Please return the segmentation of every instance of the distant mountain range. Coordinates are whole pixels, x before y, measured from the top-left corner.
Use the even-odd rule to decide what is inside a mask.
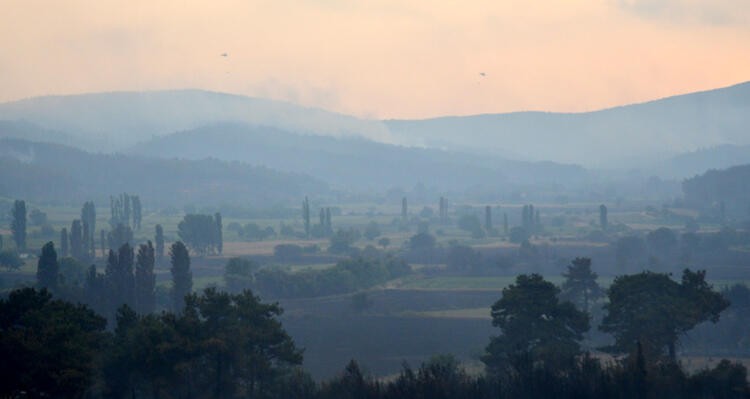
[[[258,127],[236,124],[218,124],[211,126],[166,135],[134,146],[127,153],[150,157],[196,159],[214,158],[246,162],[288,172],[309,174],[328,182],[341,189],[355,189],[359,191],[383,191],[396,186],[410,188],[419,183],[429,187],[438,187],[444,190],[463,190],[473,186],[507,186],[559,185],[579,186],[586,178],[588,173],[580,166],[541,162],[510,161],[492,156],[424,148],[413,148],[375,142],[353,137],[339,138],[297,134],[269,127]]]
[[[363,120],[354,117],[278,101],[198,90],[174,90],[169,91],[100,93],[77,95],[40,97],[0,104],[0,120],[19,121],[35,125],[42,129],[64,132],[75,140],[75,144],[89,150],[110,152],[121,150],[138,142],[158,136],[214,124],[227,122],[269,126],[302,133],[338,136],[357,136],[385,142],[389,140],[387,128],[379,121]]]
[[[525,112],[457,117],[448,117],[420,120],[392,120],[384,122],[395,138],[408,138],[410,144],[441,148],[462,148],[468,150],[487,152],[512,152],[530,160],[545,160],[579,164],[590,167],[644,167],[686,152],[723,145],[750,145],[750,82],[725,88],[677,96],[650,102],[584,113]]]
[[[585,174],[571,165],[593,168],[639,169],[644,173],[679,179],[699,174],[707,168],[722,168],[750,161],[750,82],[729,87],[587,113],[524,112],[415,120],[370,120],[276,101],[197,90],[107,93],[42,97],[0,104],[0,137],[13,137],[64,144],[102,153],[124,152],[163,158],[199,159],[209,157],[264,165],[285,171],[308,173],[337,185],[368,184],[377,189],[389,180],[393,185],[456,181],[464,187],[483,182],[548,181],[567,183],[560,175],[579,180]]]

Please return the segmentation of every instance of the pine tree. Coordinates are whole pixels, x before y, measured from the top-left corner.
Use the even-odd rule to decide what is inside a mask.
[[[56,253],[53,242],[48,242],[43,247],[38,262],[36,278],[37,276],[37,284],[39,288],[45,288],[53,292],[57,290],[59,275],[59,266]]]
[[[26,241],[27,213],[25,201],[21,200],[15,200],[12,212],[11,230],[16,247],[19,252],[25,251],[26,247]]]
[[[69,255],[69,248],[68,233],[66,228],[62,228],[61,230],[60,243],[60,247],[61,257],[68,257]]]
[[[215,221],[216,234],[215,241],[216,250],[220,255],[223,250],[223,232],[222,219],[221,214],[217,212],[214,217]]]
[[[82,230],[81,221],[77,219],[72,222],[69,238],[70,244],[70,252],[71,256],[79,260],[83,260],[83,255]]]
[[[150,240],[145,244],[140,245],[138,251],[136,259],[135,280],[135,289],[136,293],[135,298],[135,310],[140,314],[148,314],[154,312],[155,302],[155,282],[154,265],[155,261],[154,248]]]
[[[190,270],[190,259],[187,247],[180,241],[173,243],[170,250],[171,262],[171,271],[173,283],[172,290],[172,301],[174,312],[181,312],[184,305],[184,300],[185,296],[191,293],[193,284],[192,279],[192,274]]]
[[[164,240],[163,227],[158,223],[155,227],[155,235],[156,257],[157,261],[160,265],[164,256],[164,244],[165,244]]]

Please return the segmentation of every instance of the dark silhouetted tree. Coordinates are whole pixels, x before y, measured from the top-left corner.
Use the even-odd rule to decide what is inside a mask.
[[[27,222],[27,213],[25,201],[21,200],[16,200],[12,209],[11,216],[11,231],[16,248],[18,252],[22,252],[26,250]]]
[[[190,268],[190,259],[188,251],[185,245],[182,242],[178,241],[172,244],[170,251],[171,260],[172,288],[172,302],[174,311],[179,311],[183,308],[185,296],[191,293],[193,284],[192,279],[192,274]]]
[[[604,230],[606,231],[608,227],[608,211],[607,207],[603,204],[599,206],[599,213],[600,227]]]
[[[302,210],[303,219],[305,228],[305,232],[306,238],[310,238],[310,231],[311,227],[310,220],[310,209],[309,204],[308,197],[306,196],[303,203]]]
[[[202,255],[206,255],[216,253],[218,244],[216,221],[213,216],[209,215],[195,214],[189,214],[184,216],[183,220],[178,225],[178,234],[181,240],[197,254]]]
[[[47,289],[53,292],[57,291],[59,278],[59,266],[53,242],[48,242],[43,247],[38,260],[36,278],[37,276],[37,287]]]
[[[216,244],[216,250],[220,255],[223,250],[223,232],[222,219],[221,214],[217,212],[214,217],[215,225],[215,232],[216,236],[215,240]]]
[[[84,234],[85,246],[89,249],[89,258],[95,258],[96,256],[95,250],[96,250],[95,240],[96,224],[96,210],[93,201],[88,201],[84,203],[81,212],[81,220],[84,226],[84,230],[88,230],[88,234]]]
[[[408,217],[407,198],[405,197],[402,198],[402,202],[401,215],[402,223],[407,223],[408,221]]]
[[[62,228],[61,230],[60,241],[60,247],[61,257],[68,257],[69,255],[69,242],[68,233],[66,228]]]
[[[15,398],[81,398],[91,391],[97,365],[96,361],[105,345],[106,335],[105,330],[106,320],[84,306],[53,299],[48,291],[29,288],[12,291],[7,298],[0,299],[0,347],[2,351],[0,397]]]
[[[581,310],[588,313],[590,312],[590,303],[604,296],[603,291],[596,281],[598,277],[591,269],[591,258],[575,258],[567,268],[567,273],[563,273],[564,281],[561,288],[560,299],[572,302]]]
[[[132,209],[132,221],[133,219],[132,225],[134,230],[140,230],[141,226],[142,218],[142,207],[140,199],[136,194],[131,197]]]
[[[632,351],[633,342],[640,341],[647,359],[653,362],[657,361],[666,351],[669,358],[674,361],[676,357],[676,346],[680,336],[700,323],[707,321],[717,322],[720,314],[729,305],[725,298],[705,281],[705,271],[693,272],[687,269],[683,273],[681,284],[672,280],[668,274],[647,272],[617,277],[608,290],[609,302],[604,307],[607,312],[600,327],[602,331],[613,334],[616,343],[605,349],[613,353],[628,353]]]
[[[154,269],[155,259],[154,248],[150,240],[145,244],[140,244],[136,258],[135,279],[135,310],[140,314],[145,314],[152,313],[155,308],[155,278]]]
[[[492,307],[493,325],[501,329],[501,335],[492,338],[482,359],[489,373],[496,375],[512,370],[518,360],[526,358],[535,363],[542,363],[562,370],[574,365],[576,356],[581,352],[579,343],[583,338],[583,333],[589,329],[589,321],[587,313],[578,310],[569,302],[558,302],[559,289],[538,274],[517,276],[515,283],[503,289],[502,296]]]
[[[72,222],[71,227],[69,238],[70,244],[70,253],[72,257],[79,260],[85,260],[83,249],[83,233],[81,221],[77,219]]]
[[[104,257],[106,256],[107,244],[107,235],[104,229],[103,229],[101,230],[100,231],[100,242],[101,256]]]
[[[161,225],[157,224],[155,227],[155,250],[157,263],[161,264],[164,256],[165,242],[163,229]]]

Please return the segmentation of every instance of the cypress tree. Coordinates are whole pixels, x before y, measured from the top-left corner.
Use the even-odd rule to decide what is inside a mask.
[[[68,237],[68,233],[66,228],[62,228],[61,231],[60,239],[60,243],[61,257],[67,257],[69,256]]]
[[[164,244],[165,244],[164,240],[163,227],[158,223],[155,227],[155,244],[156,256],[158,263],[162,262],[164,255]]]
[[[154,312],[155,302],[155,282],[154,265],[155,261],[154,248],[150,240],[145,244],[140,245],[138,251],[136,259],[135,280],[135,299],[136,311],[141,314],[148,314]]]
[[[27,213],[25,201],[21,200],[16,200],[13,205],[11,227],[12,234],[16,247],[19,252],[25,251],[26,247],[26,241]]]
[[[59,276],[59,266],[56,253],[53,242],[48,242],[43,247],[38,260],[37,271],[37,284],[39,288],[45,288],[53,292],[57,289]]]
[[[104,307],[107,309],[106,314],[109,319],[113,319],[117,308],[122,296],[119,291],[120,286],[117,284],[118,276],[118,258],[114,251],[111,248],[108,253],[104,276],[103,290],[108,294],[101,299],[104,301]]]
[[[87,221],[83,220],[82,222],[81,245],[81,260],[87,260],[90,256],[93,247],[92,236],[90,232],[89,225]]]
[[[79,260],[83,260],[82,228],[80,220],[77,219],[72,222],[69,238],[70,244],[70,252],[71,256]]]
[[[106,250],[107,244],[106,237],[106,233],[104,229],[100,230],[100,245],[102,257],[106,257]]]
[[[96,220],[96,214],[95,207],[93,201],[88,201],[84,203],[81,212],[81,219],[84,225],[84,231],[86,223],[88,226],[88,234],[84,234],[84,241],[89,251],[88,253],[91,258],[96,257],[95,250],[96,249],[95,242]]]
[[[122,206],[122,223],[127,226],[131,228],[131,197],[126,193],[121,194],[122,200],[121,199]]]
[[[439,202],[439,219],[441,224],[445,224],[445,202],[444,197],[441,196]]]
[[[217,212],[215,215],[216,240],[216,248],[218,253],[221,254],[223,250],[223,234],[222,219],[221,214]]]
[[[603,203],[599,208],[600,225],[601,229],[606,231],[608,226],[608,212],[607,208]]]
[[[404,197],[402,199],[402,205],[401,214],[403,222],[406,223],[407,221],[408,214],[407,203],[407,199],[408,198]]]
[[[303,203],[303,217],[306,237],[309,238],[310,236],[310,211],[308,197],[306,196]]]
[[[127,242],[119,248],[118,252],[116,282],[118,290],[121,296],[119,302],[115,305],[118,307],[123,304],[126,304],[133,309],[135,309],[135,292],[134,269],[134,250]]]
[[[180,240],[172,244],[170,251],[171,261],[171,271],[173,283],[172,290],[172,302],[174,311],[179,313],[183,309],[185,296],[191,293],[192,289],[192,274],[190,270],[190,259],[188,251],[186,247]]]
[[[131,196],[132,210],[132,217],[133,221],[132,225],[134,230],[140,230],[142,217],[142,211],[140,197],[136,195]]]

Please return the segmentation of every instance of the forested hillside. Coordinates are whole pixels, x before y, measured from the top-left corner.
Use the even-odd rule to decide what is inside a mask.
[[[722,170],[710,170],[703,174],[687,180],[682,183],[686,204],[711,212],[721,218],[732,217],[747,218],[750,214],[750,174],[750,164]]]
[[[212,126],[161,136],[133,147],[128,153],[164,158],[204,159],[211,157],[227,160],[237,160],[290,172],[305,173],[345,188],[362,190],[385,189],[400,185],[410,187],[418,183],[441,188],[462,190],[477,185],[508,188],[507,184],[522,185],[556,185],[560,190],[564,184],[573,189],[584,182],[589,173],[579,166],[553,163],[510,161],[494,156],[422,148],[406,147],[375,142],[361,138],[340,138],[298,134],[270,127],[262,127],[237,124],[217,124]]]
[[[325,194],[328,189],[326,184],[309,176],[280,172],[239,162],[228,162],[211,159],[198,161],[184,160],[164,160],[117,154],[109,155],[89,153],[61,145],[36,143],[17,139],[0,139],[0,196],[29,198],[38,201],[57,203],[75,203],[94,198],[105,200],[113,192],[128,190],[136,191],[149,198],[155,204],[199,203],[204,204],[250,204],[254,206],[267,206],[283,203],[296,205],[301,197],[309,193]]]

